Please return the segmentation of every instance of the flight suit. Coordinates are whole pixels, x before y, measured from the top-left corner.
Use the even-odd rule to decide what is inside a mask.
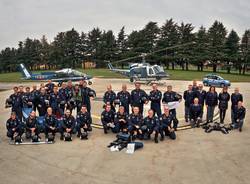
[[[139,107],[139,110],[140,114],[143,114],[143,108],[145,101],[149,100],[148,99],[148,96],[144,90],[140,89],[135,89],[131,91],[131,106],[133,107],[137,106],[135,107]]]
[[[226,111],[228,108],[228,102],[230,99],[230,94],[227,92],[222,92],[218,94],[220,95],[219,96],[218,98],[219,102],[220,118],[220,123],[224,123],[224,120],[226,115]]]
[[[22,116],[23,118],[22,111],[22,96],[18,93],[16,94],[9,95],[11,96],[9,97],[11,100],[12,112],[15,112],[19,120],[22,121]]]
[[[110,91],[106,91],[103,97],[103,101],[106,105],[108,103],[111,105],[111,109],[115,112],[114,100],[116,99],[116,95],[115,92],[112,91],[108,92]]]
[[[62,116],[64,112],[59,108],[59,107],[61,100],[59,93],[55,93],[53,91],[50,95],[49,99],[51,108],[52,108],[53,112],[53,114],[58,116]]]
[[[55,84],[53,83],[48,83],[45,85],[47,94],[50,95],[52,93],[55,86]]]
[[[49,97],[45,94],[40,94],[38,104],[38,108],[39,116],[45,116],[46,112],[47,114],[47,109],[49,105]]]
[[[65,114],[62,119],[61,135],[61,140],[62,140],[64,132],[66,132],[67,127],[68,128],[71,129],[70,132],[67,132],[72,135],[73,133],[73,132],[76,122],[75,118],[74,118],[71,114],[68,118]]]
[[[151,134],[155,131],[155,135],[154,139],[155,143],[158,143],[159,126],[159,120],[158,118],[154,116],[155,117],[148,117],[144,118],[143,122],[141,126],[142,131],[144,136],[144,139],[149,139]]]
[[[91,106],[89,93],[92,91],[95,95],[95,91],[88,87],[82,87],[80,88],[82,93],[81,92],[82,98],[82,105],[86,105],[87,109],[87,110],[91,115]]]
[[[200,104],[191,104],[190,109],[189,115],[191,123],[191,126],[194,127],[197,125],[197,127],[199,127],[202,120],[202,105]]]
[[[204,90],[197,90],[195,94],[195,97],[199,99],[199,104],[203,105],[202,106],[202,118],[203,116],[204,110],[204,106],[206,97],[206,93],[208,93]]]
[[[23,131],[21,123],[19,119],[17,118],[13,120],[11,117],[10,119],[8,119],[6,123],[7,133],[7,137],[11,138],[13,141],[14,137],[14,134],[16,133],[18,134],[16,135],[21,137],[23,133]],[[14,129],[16,130],[13,130]]]
[[[232,93],[231,98],[231,120],[233,124],[235,123],[234,120],[235,120],[234,116],[235,112],[234,114],[234,109],[237,105],[239,101],[243,101],[243,98],[242,94],[239,93],[235,94],[237,93]]]
[[[173,119],[172,115],[168,114],[170,115],[167,116],[164,114],[163,113],[159,119],[160,123],[160,127],[159,129],[161,137],[161,141],[164,140],[164,134],[165,132],[165,136],[169,136],[172,140],[176,139],[176,135],[174,131],[172,131],[168,130],[172,128],[172,125]]]
[[[38,90],[33,90],[31,93],[33,101],[32,100],[33,104],[33,111],[37,112],[35,111],[38,110],[38,105],[39,101],[40,91]]]
[[[195,95],[195,91],[191,91],[188,90],[184,91],[184,93],[183,97],[185,101],[185,120],[187,123],[190,118],[189,116],[190,112],[189,114],[190,109],[190,105],[193,104],[194,99]]]
[[[207,122],[213,122],[213,118],[214,114],[215,106],[218,105],[218,97],[217,92],[211,93],[213,92],[207,92],[206,97],[205,104],[206,102],[207,108]]]
[[[121,91],[117,93],[117,97],[116,98],[120,100],[120,105],[123,106],[126,113],[129,114],[129,106],[131,102],[131,96],[129,92],[127,91]]]
[[[239,128],[240,132],[242,129],[245,117],[246,111],[245,107],[242,106],[241,108],[235,107],[234,110],[235,108],[234,113],[234,119],[235,117],[234,121],[236,126],[234,127]]]
[[[53,115],[50,115],[46,114],[45,117],[45,127],[44,131],[45,133],[45,137],[48,138],[48,133],[52,133],[52,134],[54,137],[58,129],[56,116],[52,114]],[[51,127],[55,128],[56,129],[51,129]]]
[[[35,135],[39,136],[40,132],[39,124],[37,118],[32,119],[29,117],[28,117],[25,122],[26,133],[26,137],[27,139],[31,138],[32,134],[32,133],[30,129],[31,128],[35,128]]]
[[[64,114],[65,106],[67,102],[67,95],[66,88],[64,89],[65,88],[61,88],[59,91],[60,102],[59,107],[60,111],[62,114],[63,115]]]
[[[123,132],[127,132],[128,130],[128,115],[125,111],[122,115],[120,112],[117,112],[115,115],[114,119],[115,127],[115,132],[117,133],[121,131]]]
[[[142,132],[140,132],[141,130],[141,126],[143,122],[143,116],[140,114],[135,115],[135,113],[134,115],[133,113],[129,115],[128,120],[128,130],[130,133],[133,139],[135,139],[134,133],[136,130],[138,138],[142,138],[143,134],[142,136]]]
[[[33,109],[33,95],[29,92],[28,94],[27,92],[23,94],[22,97],[22,108],[23,118],[26,119],[29,115],[30,113]]]
[[[151,102],[151,108],[157,115],[159,118],[161,115],[161,101],[162,95],[161,91],[158,90],[154,91],[156,90],[152,90],[151,92],[150,90],[149,99]]]
[[[173,102],[178,101],[183,97],[179,94],[173,91],[169,92],[170,91],[166,91],[163,96],[162,102],[165,103]],[[172,109],[169,111],[173,119],[173,128],[176,130],[178,126],[178,122],[179,122],[176,116],[176,109]]]
[[[79,112],[76,119],[77,123],[77,127],[76,125],[78,134],[79,137],[81,133],[81,128],[85,131],[83,132],[91,131],[92,129],[91,127],[92,119],[89,112],[84,112],[86,113]],[[85,129],[85,124],[88,127],[86,128]]]
[[[104,110],[101,115],[101,121],[103,125],[105,135],[106,133],[107,135],[107,131],[110,127],[112,130],[113,132],[114,130],[114,126],[113,128],[114,123],[114,119],[115,113],[113,110],[110,110],[109,112],[105,110]]]

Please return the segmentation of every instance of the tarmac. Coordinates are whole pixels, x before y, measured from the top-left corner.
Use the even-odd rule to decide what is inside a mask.
[[[0,89],[8,89],[0,92],[0,99],[2,103],[0,110],[0,184],[20,184],[35,183],[39,184],[76,183],[106,184],[107,183],[141,183],[145,184],[164,183],[185,184],[189,183],[196,184],[209,184],[216,183],[220,184],[224,183],[229,184],[249,184],[250,178],[250,136],[249,113],[247,112],[244,126],[242,132],[235,130],[226,135],[218,132],[205,133],[203,129],[199,128],[177,131],[177,139],[174,141],[167,139],[157,144],[152,141],[144,141],[144,148],[137,151],[133,155],[126,154],[124,150],[120,152],[111,152],[106,146],[115,139],[115,135],[111,133],[104,135],[103,130],[99,129],[95,129],[91,132],[88,140],[80,140],[75,135],[72,142],[66,142],[60,141],[58,135],[54,144],[34,145],[9,145],[9,140],[6,136],[6,130],[5,123],[10,114],[10,109],[5,109],[4,106],[5,99],[12,93],[11,88],[15,85],[21,85],[12,83],[0,83]],[[100,79],[96,78],[91,88],[95,89],[98,97],[102,97],[108,84],[112,84],[114,92],[118,92],[121,88],[122,83],[128,84],[128,90],[133,90],[133,84],[129,83],[127,79]],[[232,93],[235,87],[240,87],[240,91],[244,97],[244,105],[248,110],[250,107],[250,83],[233,83],[228,92]],[[182,93],[192,81],[177,81],[167,80],[165,85],[158,86],[163,93],[166,89],[166,84],[173,84],[173,90]],[[100,115],[102,111],[102,102],[93,100],[92,105],[93,123],[100,123]],[[184,112],[184,104],[183,100],[177,110],[181,125],[185,124],[183,120]],[[230,108],[227,112],[225,123],[230,123]],[[148,92],[152,89],[150,86],[142,85],[142,88]],[[23,83],[24,85],[32,85],[29,83]],[[222,91],[218,87],[217,92]],[[145,107],[145,113],[149,106]]]

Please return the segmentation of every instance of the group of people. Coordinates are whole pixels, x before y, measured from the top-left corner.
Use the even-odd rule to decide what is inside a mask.
[[[218,104],[220,119],[220,123],[224,124],[224,121],[230,98],[227,87],[224,87],[218,95],[214,87],[210,87],[208,92],[205,91],[202,84],[197,85],[195,80],[192,85],[188,85],[188,89],[184,92],[183,96],[172,90],[172,85],[167,86],[167,91],[163,93],[157,89],[157,84],[152,84],[152,89],[148,94],[140,88],[140,84],[135,82],[135,89],[128,93],[126,85],[122,85],[122,90],[116,94],[112,89],[111,85],[107,85],[107,90],[104,95],[103,100],[105,104],[105,109],[100,117],[106,134],[110,128],[115,133],[122,131],[130,134],[134,140],[135,138],[144,139],[149,139],[151,134],[155,134],[154,139],[157,144],[158,141],[158,134],[162,135],[161,136],[160,140],[164,140],[164,136],[168,136],[172,139],[176,139],[175,131],[177,128],[179,122],[176,115],[176,110],[175,106],[169,106],[169,104],[175,102],[179,103],[183,98],[185,101],[185,121],[190,123],[192,127],[199,127],[203,117],[204,107],[205,105],[207,109],[206,123],[213,122],[215,108]],[[235,92],[231,96],[231,117],[232,125],[242,131],[242,128],[245,116],[246,110],[243,106],[243,96],[239,92],[239,88],[235,88]],[[150,103],[150,108],[147,115],[143,118],[143,113],[144,105]],[[115,104],[119,105],[119,110],[115,113]],[[161,112],[162,107],[161,102],[163,104],[164,113]],[[128,109],[132,106],[132,112]]]
[[[197,85],[195,80],[192,85],[188,85],[188,89],[181,95],[173,90],[171,85],[167,85],[167,90],[163,93],[158,89],[157,84],[152,84],[152,90],[147,94],[141,87],[140,83],[136,82],[135,87],[130,93],[127,89],[127,86],[123,83],[121,91],[116,94],[112,89],[112,85],[108,85],[103,97],[104,106],[104,110],[101,114],[101,120],[105,135],[110,129],[115,133],[121,132],[130,134],[133,140],[137,138],[142,139],[150,139],[151,135],[154,134],[154,141],[158,144],[158,137],[160,133],[160,140],[164,140],[165,135],[175,140],[176,136],[175,131],[178,126],[178,120],[176,114],[176,106],[170,106],[169,103],[179,103],[183,98],[185,101],[185,121],[191,123],[192,127],[199,127],[202,120],[205,105],[207,108],[207,114],[206,119],[207,123],[212,122],[213,120],[215,108],[218,104],[220,115],[220,123],[224,123],[226,112],[228,108],[228,103],[231,97],[231,119],[233,124],[242,131],[246,110],[243,106],[243,96],[239,93],[239,89],[235,87],[235,92],[230,96],[225,86],[218,95],[214,87],[210,87],[208,92],[205,91],[202,84]],[[60,132],[61,136],[61,140],[70,139],[73,133],[77,133],[77,137],[87,138],[87,132],[92,130],[91,127],[92,120],[90,99],[96,96],[95,91],[87,86],[87,82],[82,80],[77,84],[73,85],[71,81],[67,83],[62,83],[60,90],[51,80],[45,85],[42,83],[39,90],[34,84],[32,92],[28,86],[23,91],[23,86],[14,87],[14,92],[6,101],[6,105],[12,107],[11,117],[7,121],[7,136],[12,139],[16,136],[21,136],[25,132],[27,138],[32,138],[32,134],[38,137],[41,131],[39,124],[39,118],[44,120],[44,132],[47,140],[50,132],[54,136],[56,132]],[[150,108],[144,117],[144,105],[150,103]],[[72,114],[73,109],[76,109],[77,114],[75,118]],[[36,111],[38,111],[38,117],[36,117]],[[116,106],[119,107],[116,113]],[[162,114],[162,104],[164,109]],[[25,118],[24,114],[29,114]]]
[[[24,132],[25,132],[27,140],[33,137],[40,139],[39,133],[44,132],[47,141],[50,133],[53,137],[57,131],[61,133],[60,140],[71,139],[71,134],[77,132],[77,136],[82,138],[87,139],[87,132],[92,130],[91,125],[92,121],[91,114],[91,106],[90,99],[96,97],[95,91],[87,86],[87,82],[83,80],[78,83],[80,84],[73,85],[71,80],[66,83],[62,83],[60,90],[50,79],[46,85],[41,84],[39,90],[35,84],[31,92],[30,87],[26,87],[24,92],[23,86],[15,87],[13,88],[14,92],[6,101],[6,107],[11,107],[12,111],[11,115],[6,124],[7,130],[7,136],[13,139],[16,137],[21,137]],[[76,109],[77,114],[75,118],[72,114],[73,109]],[[35,115],[38,110],[38,116]]]

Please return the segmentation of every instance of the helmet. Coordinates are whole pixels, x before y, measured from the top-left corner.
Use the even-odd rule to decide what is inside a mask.
[[[120,105],[120,100],[119,99],[115,99],[114,102],[115,105]]]
[[[87,132],[83,132],[82,134],[81,132],[80,138],[81,140],[86,139],[88,139],[88,133]]]
[[[64,135],[64,141],[72,141],[72,138],[70,133],[65,132]]]
[[[94,90],[90,90],[88,94],[89,97],[95,97],[96,95],[95,91]]]

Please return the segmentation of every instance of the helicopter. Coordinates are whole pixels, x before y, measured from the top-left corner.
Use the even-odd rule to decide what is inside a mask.
[[[110,71],[122,74],[122,75],[127,76],[130,80],[130,82],[146,82],[146,84],[149,84],[158,81],[166,79],[169,79],[169,73],[165,72],[162,66],[156,64],[151,66],[148,62],[147,64],[145,60],[146,57],[158,52],[162,52],[167,50],[176,48],[193,44],[195,44],[195,42],[189,42],[189,43],[178,45],[173,46],[165,48],[148,53],[141,54],[141,55],[128,58],[112,62],[108,62],[108,67]],[[132,63],[129,65],[129,69],[125,70],[126,69],[122,69],[114,68],[112,64],[113,63],[118,63],[127,62],[127,61],[136,59],[138,58],[142,58],[142,62],[140,63]]]
[[[59,70],[52,72],[44,72],[37,74],[33,74],[26,68],[24,64],[20,64],[19,67],[20,72],[22,73],[23,77],[22,79],[24,80],[39,81],[50,80],[53,82],[58,82],[58,86],[60,87],[64,81],[65,82],[66,82],[70,80],[73,81],[77,81],[84,80],[88,81],[88,84],[91,85],[92,83],[93,82],[89,80],[93,77],[86,74],[76,70],[70,68],[66,68],[61,70]]]

